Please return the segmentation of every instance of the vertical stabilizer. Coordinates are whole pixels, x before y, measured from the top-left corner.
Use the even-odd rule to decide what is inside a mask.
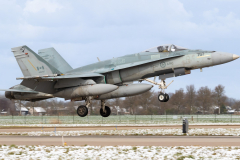
[[[42,49],[38,51],[39,56],[40,56],[54,67],[63,73],[64,73],[73,69],[63,58],[54,48],[45,48],[47,49]]]
[[[30,47],[25,46],[22,46],[18,47],[12,48],[12,51],[15,57],[24,76],[24,77],[37,76],[41,76],[57,74],[61,74],[61,72],[55,68],[42,58],[29,48]]]

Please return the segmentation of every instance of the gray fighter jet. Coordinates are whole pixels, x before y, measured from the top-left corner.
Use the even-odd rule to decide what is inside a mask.
[[[171,44],[172,45],[163,45],[141,52],[107,60],[99,62],[78,68],[74,69],[52,48],[44,49],[39,51],[39,55],[26,46],[23,46],[12,48],[12,51],[21,69],[24,76],[16,79],[22,80],[21,84],[13,87],[5,91],[5,96],[10,99],[16,99],[34,101],[56,97],[65,98],[65,100],[78,101],[85,100],[86,104],[78,107],[77,114],[82,117],[86,116],[88,113],[88,107],[93,99],[101,100],[101,106],[100,113],[103,117],[107,117],[112,113],[109,107],[105,105],[105,100],[115,98],[137,95],[145,92],[151,89],[155,85],[158,85],[161,91],[157,99],[161,102],[166,102],[169,100],[169,96],[165,91],[170,84],[166,85],[165,79],[190,74],[192,69],[200,69],[229,62],[239,58],[239,56],[234,54],[222,52],[199,50],[191,50]],[[138,83],[134,85],[133,81],[148,81],[154,85]],[[160,83],[153,81],[148,78],[158,76],[160,80]]]

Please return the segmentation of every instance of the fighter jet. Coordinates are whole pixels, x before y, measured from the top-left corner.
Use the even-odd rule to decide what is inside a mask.
[[[38,55],[27,46],[23,46],[12,48],[12,51],[24,76],[16,79],[22,80],[21,84],[4,91],[7,98],[12,99],[23,99],[32,101],[56,97],[64,98],[65,100],[78,101],[85,101],[86,105],[79,106],[77,110],[77,114],[82,117],[86,116],[88,113],[88,108],[92,99],[101,100],[101,104],[100,115],[107,118],[111,113],[110,107],[105,106],[105,100],[108,99],[124,97],[136,95],[143,93],[151,89],[155,85],[159,86],[160,92],[158,99],[161,102],[167,102],[169,99],[169,95],[164,91],[173,81],[167,85],[165,81],[168,78],[181,76],[191,74],[191,70],[214,66],[229,62],[239,58],[239,56],[231,53],[202,50],[192,50],[171,44],[169,45],[161,45],[141,52],[107,60],[95,63],[74,69],[73,70],[59,54],[49,54],[49,49],[41,50]],[[160,82],[158,83],[147,78],[156,77],[159,77]],[[147,81],[153,84],[133,83],[135,81]],[[18,96],[19,94],[25,95],[23,96]],[[54,49],[50,49],[54,53]]]

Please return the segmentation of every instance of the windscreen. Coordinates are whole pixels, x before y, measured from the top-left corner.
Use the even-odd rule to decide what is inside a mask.
[[[167,44],[169,45],[163,45],[148,49],[149,50],[145,50],[145,52],[173,52],[182,50],[186,50],[186,48],[178,46],[171,44]]]

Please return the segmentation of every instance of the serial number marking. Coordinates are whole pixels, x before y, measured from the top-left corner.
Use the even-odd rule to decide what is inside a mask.
[[[202,52],[204,53],[197,53],[198,57],[196,58],[200,58],[209,56],[211,55],[203,55],[206,53]]]

